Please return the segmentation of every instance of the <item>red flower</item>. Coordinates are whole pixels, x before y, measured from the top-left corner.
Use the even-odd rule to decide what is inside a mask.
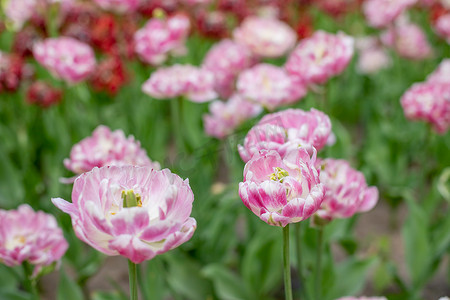
[[[43,81],[36,81],[28,88],[26,100],[27,104],[35,104],[45,108],[58,103],[62,100],[62,91],[52,86],[48,83]]]
[[[91,83],[94,89],[98,91],[105,91],[111,95],[115,95],[120,89],[127,81],[127,76],[125,68],[123,63],[118,56],[109,56],[109,57],[100,62],[97,67],[91,79]]]

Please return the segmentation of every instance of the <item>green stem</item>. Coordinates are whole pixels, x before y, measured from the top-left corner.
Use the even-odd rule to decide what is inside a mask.
[[[137,277],[137,265],[130,260],[128,260],[129,277],[130,295],[130,300],[138,300],[138,296]]]
[[[175,136],[175,140],[176,146],[178,151],[183,151],[184,149],[184,143],[181,130],[181,115],[180,110],[181,112],[182,99],[180,98],[176,98],[178,99],[172,99],[170,100],[171,104],[171,113],[172,129]]]
[[[321,283],[322,277],[321,279],[322,267],[322,263],[323,243],[323,226],[319,225],[318,229],[318,233],[317,240],[318,246],[316,258],[316,265],[315,292],[315,299],[317,300],[321,300]]]
[[[302,249],[301,228],[301,222],[297,222],[295,226],[295,232],[297,244],[296,246],[297,254],[297,270],[300,283],[299,286],[300,294],[302,299],[306,299],[306,293],[304,284],[303,269],[302,252],[301,247]]]
[[[142,297],[145,299],[151,299],[151,297],[148,292],[148,289],[144,288],[149,285],[148,284],[148,283],[143,280],[144,277],[142,275],[142,264],[138,264],[140,265],[137,265],[137,274],[138,282]],[[147,268],[149,268],[149,266],[147,263]]]
[[[22,265],[23,267],[25,278],[24,284],[26,289],[32,294],[32,299],[34,300],[38,300],[40,299],[39,294],[37,288],[37,284],[36,279],[32,277],[33,270],[33,266],[29,263],[25,261]]]
[[[293,299],[292,295],[291,274],[290,269],[289,248],[289,224],[283,228],[283,254],[284,274],[285,296],[285,300],[291,300]]]

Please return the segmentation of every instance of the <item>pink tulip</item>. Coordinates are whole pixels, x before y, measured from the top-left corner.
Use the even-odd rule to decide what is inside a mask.
[[[221,139],[232,133],[236,127],[237,127],[245,121],[261,113],[262,109],[260,105],[252,103],[243,99],[243,98],[237,95],[235,95],[226,102],[220,101],[213,101],[209,106],[210,114],[204,116],[204,125],[207,135]]]
[[[151,74],[151,77],[143,84],[142,88],[143,92],[157,99],[168,99],[176,97],[183,96],[194,102],[205,102],[215,99],[217,95],[214,90],[214,75],[210,71],[190,65],[175,65],[165,68],[161,68]]]
[[[307,219],[318,210],[325,194],[323,188],[319,181],[318,171],[314,168],[315,156],[311,158],[308,152],[302,148],[297,148],[290,152],[283,158],[275,151],[261,151],[254,155],[252,159],[245,165],[244,174],[244,182],[239,183],[239,195],[246,206],[256,215],[262,220],[270,225],[285,227],[287,224],[301,221]]]
[[[433,126],[434,130],[441,134],[445,134],[450,127],[450,84],[437,82],[425,82],[423,83],[417,83],[405,92],[401,99],[401,104],[403,108],[406,118],[412,120],[422,120],[428,122]]]
[[[32,17],[36,10],[38,4],[38,0],[6,0],[4,7],[4,12],[6,16],[12,23],[12,25],[15,30],[19,30],[23,27],[24,23],[28,21]]]
[[[63,79],[70,83],[77,83],[87,78],[94,70],[96,63],[94,53],[90,46],[75,39],[68,37],[60,37],[58,38],[49,38],[41,42],[36,43],[33,48],[33,54],[37,61],[51,72],[56,77]]]
[[[114,165],[122,166],[126,165],[149,166],[155,169],[160,169],[159,163],[151,161],[148,157],[145,150],[141,148],[139,141],[136,141],[133,136],[127,138],[122,130],[111,131],[108,127],[101,125],[96,128],[91,136],[86,138],[74,145],[70,153],[70,158],[63,161],[66,168],[77,174],[81,174],[91,170],[95,167],[100,167]]]
[[[384,33],[382,34],[381,38],[384,44],[392,48],[402,57],[415,60],[419,60],[427,58],[431,56],[432,52],[432,48],[428,42],[425,34],[421,28],[415,24],[407,22],[401,22],[397,25],[392,27]]]
[[[320,181],[324,186],[325,192],[325,196],[321,206],[317,213],[319,217],[329,220],[337,218],[348,218],[359,212],[365,212],[371,210],[376,204],[378,200],[378,191],[376,187],[367,187],[366,181],[362,173],[351,168],[348,162],[344,160],[326,159],[325,160],[316,162],[316,168],[321,168],[320,177]]]
[[[353,57],[354,49],[354,39],[342,33],[332,34],[322,31],[317,31],[312,36],[301,41],[291,54],[285,66],[289,74],[296,77],[307,84],[324,84],[329,78],[339,74],[345,69]]]
[[[391,64],[391,59],[386,50],[381,46],[377,38],[371,37],[365,37],[356,40],[356,48],[359,52],[359,56],[357,66],[359,73],[366,74],[372,74],[377,72],[382,69],[389,67]]]
[[[435,71],[430,74],[427,78],[427,82],[431,82],[440,83],[450,84],[450,59],[444,59],[439,65]]]
[[[135,11],[138,7],[140,0],[94,0],[95,3],[102,8],[106,10],[112,11],[118,13],[126,13]]]
[[[436,32],[448,42],[446,43],[450,43],[450,13],[447,13],[437,19],[436,22],[434,26]]]
[[[54,263],[58,263],[68,248],[68,244],[64,238],[62,230],[58,226],[55,218],[51,215],[41,211],[35,212],[29,205],[23,204],[16,210],[0,210],[0,261],[9,266],[19,265],[26,261],[35,266],[33,276],[37,276],[43,267],[48,266]]]
[[[238,28],[235,29],[233,33],[234,41],[247,47],[258,57],[279,57],[284,55],[295,46],[296,38],[295,31],[283,22],[276,19],[252,16],[245,19]]]
[[[255,60],[252,56],[252,54],[248,48],[242,45],[236,43],[230,40],[226,39],[214,45],[208,52],[203,62],[203,67],[214,74],[215,84],[214,84],[216,92],[223,98],[227,98],[233,95],[236,76],[242,71],[252,65]]]
[[[408,8],[415,4],[418,0],[368,0],[363,3],[363,11],[369,25],[376,28],[380,28],[385,27],[391,24]]]
[[[190,25],[189,18],[182,14],[178,14],[166,19],[154,18],[148,21],[145,26],[136,32],[134,36],[135,47],[135,51],[144,62],[154,65],[159,65],[163,63],[167,60],[168,54],[178,55],[178,54],[186,52],[185,45],[184,45],[190,29]]]
[[[238,94],[244,98],[259,104],[271,111],[282,105],[294,103],[302,98],[306,95],[307,90],[303,83],[288,75],[284,69],[270,64],[259,64],[254,67],[243,71],[238,77],[236,85]]]
[[[249,161],[255,153],[261,150],[275,150],[283,157],[290,149],[308,145],[313,146],[318,151],[323,148],[326,144],[331,132],[331,123],[329,117],[325,114],[317,110],[312,109],[308,112],[298,109],[288,109],[283,111],[266,115],[248,133],[244,141],[244,146],[238,145],[239,153],[244,162]]]
[[[122,166],[109,166],[97,168],[78,177],[75,181],[72,193],[72,204],[60,198],[52,199],[53,204],[71,216],[73,227],[77,237],[94,248],[108,255],[123,255],[135,263],[140,263],[172,249],[189,240],[192,236],[196,228],[196,220],[190,217],[194,196],[187,179],[183,181],[180,177],[171,173],[167,168],[161,171],[155,170],[150,167]]]

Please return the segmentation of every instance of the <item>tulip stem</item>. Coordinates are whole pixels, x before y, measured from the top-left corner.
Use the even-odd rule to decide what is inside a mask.
[[[297,222],[295,226],[295,236],[297,243],[296,247],[297,259],[297,270],[300,283],[300,289],[299,287],[301,297],[302,299],[306,299],[305,292],[304,280],[303,275],[303,269],[302,254],[301,247],[302,249],[301,230],[301,222]]]
[[[130,300],[138,300],[138,296],[137,277],[137,265],[130,260],[128,260],[129,277],[130,295]]]
[[[23,266],[25,281],[24,283],[27,290],[32,294],[32,298],[30,299],[36,300],[40,299],[39,294],[37,288],[37,284],[36,279],[32,277],[33,269],[32,265],[28,262],[27,261],[23,262]]]
[[[182,134],[181,129],[181,111],[180,113],[182,102],[182,98],[177,98],[179,99],[172,99],[170,100],[171,104],[171,108],[172,130],[175,136],[175,143],[178,151],[183,151],[184,149],[184,143]]]
[[[290,252],[289,241],[289,224],[287,224],[283,229],[283,254],[284,274],[285,296],[285,300],[291,300],[293,299],[292,294],[291,275],[290,266],[290,260],[289,256]]]
[[[318,229],[317,242],[318,247],[316,257],[316,263],[315,290],[315,299],[317,300],[321,300],[321,283],[322,277],[321,279],[322,265],[323,241],[323,226],[319,225]]]

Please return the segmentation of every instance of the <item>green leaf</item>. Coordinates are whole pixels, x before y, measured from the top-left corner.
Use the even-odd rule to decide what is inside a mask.
[[[168,264],[168,273],[166,277],[168,282],[176,292],[192,300],[203,299],[209,298],[212,294],[211,286],[208,280],[200,274],[201,267],[199,264],[185,256],[184,257],[172,255],[167,255],[165,258]]]
[[[60,280],[57,293],[57,299],[60,300],[81,300],[83,299],[83,295],[82,291],[75,281],[66,274],[64,270],[60,270]]]
[[[0,291],[0,299],[5,300],[28,300],[32,298],[32,296],[28,293],[23,292],[19,291]]]
[[[214,288],[217,295],[219,299],[228,300],[251,300],[258,299],[257,295],[252,294],[247,286],[240,276],[232,272],[224,266],[219,264],[210,264],[203,269],[202,273],[213,282]]]
[[[94,292],[92,295],[92,300],[123,300],[123,298],[119,292]]]

